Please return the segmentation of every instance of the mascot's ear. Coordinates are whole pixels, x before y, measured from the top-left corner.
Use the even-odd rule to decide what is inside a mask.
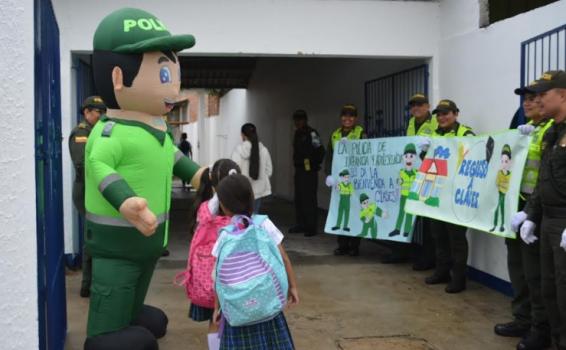
[[[123,87],[123,75],[122,71],[120,67],[117,66],[113,68],[112,73],[112,78],[113,86],[115,91],[120,91]]]

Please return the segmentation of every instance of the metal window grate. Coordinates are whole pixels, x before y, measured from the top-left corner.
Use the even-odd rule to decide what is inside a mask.
[[[566,69],[566,24],[561,26],[527,40],[521,43],[521,86],[524,86],[540,77],[542,73],[549,70]]]
[[[423,93],[428,95],[428,65],[426,64],[420,66],[375,79],[365,82],[365,127],[369,138],[396,136],[405,135],[406,130],[409,117],[409,111],[407,103],[410,97],[416,93]]]

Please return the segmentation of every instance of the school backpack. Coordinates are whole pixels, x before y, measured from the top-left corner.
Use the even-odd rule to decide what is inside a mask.
[[[197,214],[197,220],[198,224],[191,242],[188,257],[186,270],[176,275],[176,283],[184,287],[188,298],[193,304],[204,307],[210,308],[214,308],[214,288],[212,276],[215,260],[211,253],[214,245],[218,237],[219,230],[230,223],[230,218],[226,216],[212,215],[209,210],[208,201],[202,203],[199,208]]]
[[[240,326],[258,323],[271,319],[281,312],[286,304],[288,288],[288,280],[282,257],[278,248],[261,224],[267,217],[263,215],[254,215],[251,219],[244,216],[236,216],[232,221],[232,225],[225,227],[221,232],[216,269],[215,286],[223,316],[231,326]],[[245,221],[249,224],[246,228],[242,228]]]

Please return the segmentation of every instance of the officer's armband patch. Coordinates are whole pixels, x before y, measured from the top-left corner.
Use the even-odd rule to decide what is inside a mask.
[[[110,121],[105,124],[101,134],[104,137],[110,137],[114,126],[115,126],[116,123],[114,121]]]
[[[88,137],[86,136],[75,136],[74,138],[74,142],[77,143],[86,143],[88,139]]]

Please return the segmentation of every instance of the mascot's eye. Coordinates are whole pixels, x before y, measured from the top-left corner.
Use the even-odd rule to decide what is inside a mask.
[[[162,84],[169,83],[172,81],[170,69],[167,67],[162,67],[160,70],[160,80]]]

